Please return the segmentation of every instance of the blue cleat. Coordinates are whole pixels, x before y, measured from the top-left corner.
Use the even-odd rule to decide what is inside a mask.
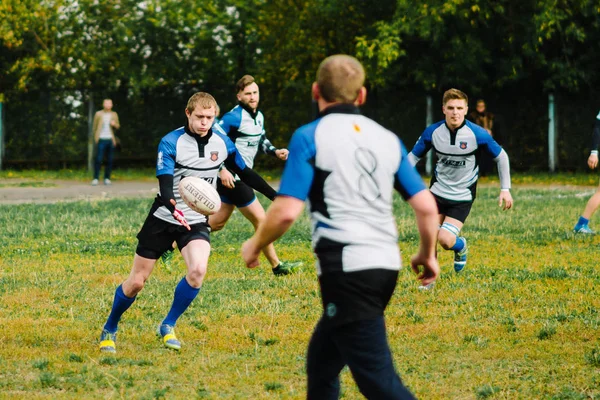
[[[594,235],[597,233],[591,229],[590,229],[588,225],[576,225],[574,228],[574,233],[579,234],[590,235]]]
[[[464,248],[460,251],[459,252],[455,252],[454,261],[454,266],[455,272],[459,273],[463,270],[466,265],[467,261],[468,248],[466,238],[462,237],[459,238],[464,241],[465,245]]]
[[[174,327],[166,324],[161,324],[158,329],[157,333],[162,339],[163,343],[167,348],[179,351],[181,348],[181,342],[177,339],[174,331]]]
[[[107,331],[108,330],[103,330],[101,335],[100,342],[100,351],[103,352],[112,353],[116,353],[116,333],[112,333]]]

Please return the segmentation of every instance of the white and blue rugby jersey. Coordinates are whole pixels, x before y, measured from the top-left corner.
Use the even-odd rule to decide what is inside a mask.
[[[318,257],[317,272],[319,276],[332,272],[350,272],[380,269],[398,271],[402,265],[398,245],[398,235],[392,208],[394,187],[407,199],[426,188],[420,176],[406,158],[406,151],[400,139],[394,134],[370,119],[361,115],[356,107],[347,105],[337,105],[327,109],[320,118],[298,129],[293,135],[289,147],[290,153],[284,170],[278,195],[292,196],[301,200],[308,200],[313,226],[313,248]]]
[[[228,136],[235,144],[243,158],[246,164],[249,168],[253,167],[255,158],[259,149],[268,154],[274,154],[276,149],[266,137],[264,126],[264,117],[261,111],[257,110],[254,114],[240,104],[238,104],[230,111],[224,115],[219,122],[219,125]]]
[[[420,137],[409,155],[414,166],[432,147],[436,153],[438,159],[432,179],[430,189],[432,193],[445,199],[457,201],[471,201],[475,199],[477,182],[479,173],[479,164],[478,159],[480,151],[486,151],[494,158],[498,157],[503,150],[490,134],[481,127],[469,121],[466,121],[454,132],[442,121],[433,124],[426,128]]]
[[[184,177],[191,176],[199,177],[206,180],[216,188],[216,180],[219,168],[226,160],[235,162],[240,169],[245,169],[246,165],[233,143],[227,136],[220,133],[213,129],[204,137],[190,133],[183,127],[171,132],[162,138],[158,148],[158,155],[156,169],[156,176],[165,175],[173,175],[173,190],[177,208],[183,212],[189,224],[201,223],[207,220],[205,216],[190,209],[182,200],[178,190],[179,181]],[[172,224],[180,225],[173,217],[170,211],[163,205],[155,211],[154,216]]]

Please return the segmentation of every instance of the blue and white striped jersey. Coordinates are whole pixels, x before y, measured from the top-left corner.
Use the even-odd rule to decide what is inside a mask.
[[[290,153],[284,170],[278,195],[292,196],[301,200],[308,200],[313,226],[313,247],[318,257],[317,272],[319,276],[332,272],[350,272],[380,269],[398,271],[402,265],[398,245],[398,235],[392,208],[394,187],[407,199],[426,188],[420,176],[406,158],[406,151],[401,141],[396,135],[365,116],[360,115],[358,108],[348,105],[338,105],[327,108],[320,118],[300,128],[293,134],[289,147]]]
[[[465,119],[465,123],[454,132],[442,121],[433,124],[426,128],[410,153],[409,157],[414,166],[432,147],[437,155],[437,162],[431,182],[430,190],[434,194],[445,199],[457,201],[474,201],[479,171],[479,164],[478,159],[480,151],[487,151],[495,160],[503,151],[501,147],[488,132],[481,127]],[[503,187],[504,190],[510,188],[510,177],[507,187]]]
[[[203,178],[216,188],[216,180],[219,168],[225,161],[234,162],[241,170],[246,168],[244,161],[231,140],[216,129],[212,129],[205,137],[189,133],[182,127],[171,132],[162,138],[158,148],[158,155],[156,169],[156,176],[165,175],[173,175],[173,190],[175,199],[177,203],[176,207],[184,213],[188,223],[193,224],[207,221],[206,217],[190,209],[182,200],[178,190],[179,181],[184,177],[191,176]],[[171,213],[165,206],[160,206],[153,215],[169,223],[179,224],[173,217]]]
[[[248,167],[252,169],[254,161],[259,149],[268,154],[274,154],[276,149],[266,137],[264,126],[264,117],[261,111],[258,110],[253,114],[239,103],[230,111],[224,115],[219,122],[220,127],[235,144]]]

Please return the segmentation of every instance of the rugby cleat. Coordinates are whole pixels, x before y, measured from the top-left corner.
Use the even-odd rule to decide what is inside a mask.
[[[465,245],[464,248],[460,251],[459,252],[455,252],[454,261],[454,266],[455,272],[459,273],[463,270],[466,265],[467,261],[468,248],[466,238],[462,237],[459,238],[464,241]]]
[[[590,229],[588,225],[582,225],[580,226],[576,225],[573,231],[577,234],[591,235],[595,235],[597,233],[591,229]]]
[[[163,343],[167,348],[179,351],[181,348],[181,342],[177,339],[174,331],[174,327],[166,324],[161,324],[158,329],[157,332],[158,335],[161,336]]]
[[[425,285],[420,285],[418,288],[418,290],[422,291],[426,291],[433,290],[433,289],[435,285],[435,281]]]
[[[280,264],[276,267],[272,269],[274,275],[278,276],[289,275],[294,273],[298,271],[299,267],[303,265],[303,263],[301,262],[280,262]]]
[[[108,330],[103,330],[101,336],[100,341],[100,345],[99,347],[101,352],[114,353],[116,353],[116,333],[112,333],[107,331]]]

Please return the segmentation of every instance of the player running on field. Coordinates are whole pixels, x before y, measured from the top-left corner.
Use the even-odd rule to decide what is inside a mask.
[[[175,240],[187,267],[187,273],[176,287],[172,305],[166,317],[160,324],[157,332],[166,347],[179,351],[181,344],[175,335],[174,328],[178,319],[197,296],[206,273],[210,249],[210,229],[205,216],[190,209],[182,200],[178,190],[179,181],[186,176],[200,177],[215,185],[219,168],[224,163],[246,183],[272,200],[276,193],[262,178],[246,165],[233,143],[224,135],[214,132],[212,128],[217,104],[211,94],[199,92],[193,95],[189,100],[185,111],[187,118],[185,126],[175,130],[163,137],[159,144],[156,171],[160,190],[138,235],[138,243],[130,275],[116,290],[111,312],[101,334],[100,351],[115,352],[117,327],[122,314],[131,306],[152,272],[158,258],[172,247]]]
[[[347,55],[337,55],[325,59],[318,69],[317,80],[312,87],[313,97],[317,100],[320,113],[315,121],[299,128],[290,141],[290,157],[286,165],[277,197],[268,210],[265,222],[261,224],[252,238],[243,245],[242,254],[248,266],[256,266],[261,248],[282,236],[302,212],[305,200],[309,202],[313,229],[313,247],[318,260],[316,267],[322,296],[323,312],[310,341],[307,357],[308,399],[338,399],[340,392],[339,373],[347,364],[362,394],[369,399],[413,399],[412,395],[402,383],[395,370],[386,334],[384,311],[394,291],[401,263],[396,225],[392,206],[394,188],[398,191],[414,210],[421,241],[418,254],[412,259],[412,267],[417,273],[419,265],[425,267],[418,277],[424,285],[434,281],[440,272],[435,253],[437,230],[437,212],[435,201],[413,166],[406,160],[406,150],[398,137],[372,120],[361,115],[358,106],[366,101],[365,72],[359,61]]]
[[[239,104],[221,118],[218,124],[234,143],[248,166],[252,169],[258,150],[286,161],[289,153],[286,148],[278,149],[266,138],[264,126],[264,116],[258,108],[260,97],[259,88],[253,77],[245,74],[237,83],[237,97]],[[217,182],[217,189],[221,197],[222,205],[220,211],[210,217],[209,222],[213,232],[222,229],[234,211],[235,207],[252,223],[255,229],[265,216],[265,211],[250,187],[231,174],[227,169],[223,168],[220,174],[220,178]],[[301,263],[280,261],[273,245],[269,244],[263,251],[272,268],[274,275],[287,275],[293,272]]]
[[[587,234],[596,234],[588,225],[593,214],[600,206],[600,186],[588,201],[583,213],[580,217],[574,228],[574,233]],[[592,135],[592,149],[587,162],[590,169],[595,169],[598,165],[598,148],[600,145],[600,111],[596,118]]]
[[[466,265],[468,250],[466,238],[459,235],[476,197],[476,188],[479,172],[478,160],[480,152],[484,151],[491,155],[497,165],[501,189],[498,203],[504,210],[512,208],[513,201],[510,191],[511,186],[509,158],[507,154],[487,131],[483,128],[465,119],[468,109],[468,99],[466,94],[456,89],[450,89],[444,93],[442,110],[446,119],[433,124],[426,128],[409,154],[409,159],[414,166],[432,147],[438,159],[431,181],[430,189],[438,204],[440,229],[438,235],[438,240],[443,249],[454,251],[454,268],[456,272],[462,271]]]

